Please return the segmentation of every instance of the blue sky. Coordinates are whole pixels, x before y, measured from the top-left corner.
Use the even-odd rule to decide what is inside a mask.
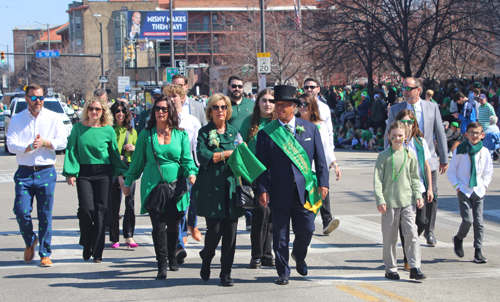
[[[46,24],[48,23],[52,26],[60,25],[66,23],[68,20],[68,15],[66,11],[68,8],[68,4],[74,2],[71,0],[20,0],[16,1],[10,0],[0,0],[0,18],[1,22],[0,31],[0,51],[6,51],[7,47],[3,45],[9,45],[9,52],[13,52],[13,40],[12,31],[15,27],[20,28],[47,28],[35,23],[30,23],[31,20]],[[13,57],[10,57],[11,68],[13,68]]]

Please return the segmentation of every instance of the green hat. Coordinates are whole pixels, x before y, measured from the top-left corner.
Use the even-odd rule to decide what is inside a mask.
[[[452,126],[457,127],[458,129],[459,125],[457,122],[452,122],[451,125]]]
[[[358,84],[357,83],[356,88],[361,89],[364,87],[360,84]]]

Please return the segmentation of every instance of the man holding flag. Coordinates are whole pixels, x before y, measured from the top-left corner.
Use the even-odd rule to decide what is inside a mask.
[[[292,257],[296,262],[296,270],[300,275],[307,276],[307,266],[305,259],[310,242],[315,228],[314,219],[328,191],[329,183],[329,172],[324,153],[319,131],[317,126],[307,121],[295,118],[294,113],[301,101],[295,97],[296,87],[285,85],[274,86],[275,111],[278,119],[270,123],[258,133],[256,155],[259,160],[267,169],[257,179],[257,191],[260,203],[265,207],[270,206],[273,224],[273,246],[276,258],[276,266],[279,278],[276,282],[280,285],[287,285],[290,273],[288,244],[289,246],[290,218],[295,236],[292,253]],[[316,174],[313,174],[311,167],[314,161]]]

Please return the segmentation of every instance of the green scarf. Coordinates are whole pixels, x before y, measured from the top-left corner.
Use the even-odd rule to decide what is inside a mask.
[[[423,146],[422,138],[420,137],[416,137],[415,135],[414,139],[414,143],[417,153],[418,162],[421,170],[421,172],[426,190],[427,190],[427,183],[425,175],[425,154]]]
[[[481,141],[477,144],[475,146],[470,143],[468,142],[470,141],[465,141],[460,144],[457,148],[457,154],[467,154],[470,156],[471,166],[471,176],[469,184],[470,189],[476,186],[477,186],[477,173],[475,161],[475,155],[482,149],[483,145],[482,141]]]
[[[308,193],[304,208],[316,214],[318,210],[322,205],[322,200],[319,194],[317,186],[317,180],[313,174],[308,156],[304,149],[296,139],[280,124],[278,120],[274,120],[262,129],[289,158],[302,174],[305,179],[305,188]]]
[[[228,164],[234,174],[234,178],[240,177],[244,177],[251,184],[260,174],[266,170],[265,166],[260,162],[250,150],[245,143],[243,143],[238,145],[231,155],[228,160]]]

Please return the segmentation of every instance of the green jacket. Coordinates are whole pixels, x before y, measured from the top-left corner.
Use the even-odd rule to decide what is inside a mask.
[[[145,128],[146,124],[149,119],[151,113],[151,109],[150,109],[143,111],[139,116],[139,120],[138,124],[136,128],[137,133],[140,134],[143,129]]]
[[[191,155],[189,138],[187,132],[182,130],[173,129],[170,144],[166,145],[161,145],[158,143],[156,127],[151,130],[152,136],[150,135],[150,131],[146,129],[140,133],[136,144],[136,148],[133,154],[131,163],[128,171],[125,175],[125,184],[129,186],[141,176],[141,214],[148,213],[144,206],[149,195],[156,185],[162,182],[166,182],[170,183],[180,177],[186,177],[191,174],[197,174],[197,168]],[[185,194],[183,198],[178,202],[177,208],[183,212],[189,205],[189,194]],[[162,180],[151,146],[151,139],[153,140],[153,144],[164,179]]]
[[[225,218],[236,219],[244,214],[244,209],[235,206],[235,197],[236,181],[228,164],[223,162],[214,163],[213,158],[214,153],[235,149],[234,140],[239,131],[228,123],[226,133],[222,134],[218,134],[220,141],[219,147],[209,145],[209,137],[210,131],[215,130],[215,126],[213,122],[209,122],[206,126],[202,127],[199,131],[197,142],[197,157],[200,164],[199,172],[196,182],[191,191],[192,197],[196,204],[196,214],[200,216],[214,218]],[[225,198],[229,195],[229,201]],[[225,214],[229,212],[229,217]],[[229,209],[226,208],[229,204]]]
[[[240,129],[242,123],[245,118],[253,113],[253,109],[255,105],[255,103],[251,100],[247,98],[243,97],[241,102],[238,106],[235,102],[231,101],[232,109],[232,113],[231,117],[228,122],[231,125],[237,129]]]

